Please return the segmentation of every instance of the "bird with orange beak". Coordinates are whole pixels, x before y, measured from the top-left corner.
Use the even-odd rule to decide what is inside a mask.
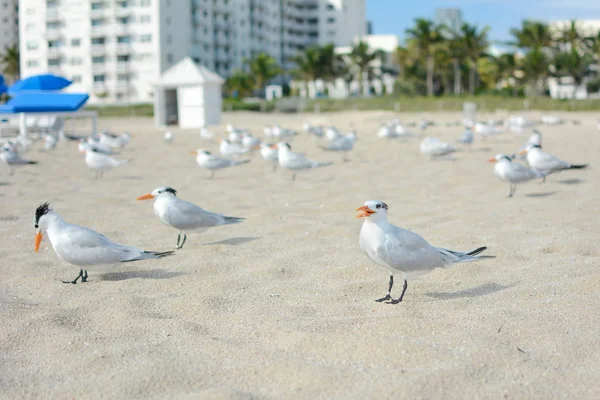
[[[250,160],[233,160],[219,157],[212,155],[212,153],[206,150],[201,149],[191,151],[192,154],[196,155],[196,162],[200,167],[211,171],[210,180],[214,177],[216,171],[219,170],[231,167],[242,165],[250,162]]]
[[[232,217],[214,213],[207,211],[192,203],[182,200],[177,197],[177,191],[170,187],[160,187],[145,195],[138,197],[137,200],[148,200],[153,199],[154,203],[153,207],[155,216],[164,224],[178,230],[178,236],[176,249],[182,249],[187,237],[186,232],[193,231],[200,232],[216,226],[235,224],[244,221],[244,218]]]
[[[510,189],[508,197],[512,197],[516,191],[517,185],[526,182],[536,179],[544,178],[544,174],[536,170],[527,167],[517,162],[513,161],[513,159],[503,154],[499,154],[494,157],[489,159],[487,162],[494,163],[494,175],[501,180],[509,183]]]
[[[88,270],[95,269],[104,272],[123,263],[161,258],[173,254],[173,251],[165,252],[144,251],[134,247],[117,244],[112,242],[104,236],[90,229],[67,223],[60,215],[50,208],[48,203],[44,203],[36,209],[34,221],[36,232],[34,248],[35,252],[39,250],[44,234],[46,234],[56,254],[62,259],[81,268],[78,275],[73,281],[64,281],[62,282],[76,284],[81,277],[81,282],[86,282],[88,277]]]
[[[380,302],[387,301],[387,304],[396,304],[402,301],[407,289],[409,279],[431,272],[437,268],[446,268],[458,263],[477,261],[494,257],[492,256],[477,256],[488,248],[481,247],[466,252],[456,251],[435,247],[430,244],[418,234],[395,226],[389,222],[387,216],[389,208],[386,203],[376,200],[370,200],[355,210],[360,213],[356,217],[364,219],[359,236],[359,244],[361,249],[371,261],[389,271],[390,275],[387,295],[375,301]],[[404,281],[402,293],[397,299],[393,299],[391,294],[395,274],[401,274]]]

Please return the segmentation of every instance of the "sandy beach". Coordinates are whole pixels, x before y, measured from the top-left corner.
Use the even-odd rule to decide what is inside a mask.
[[[334,161],[332,166],[299,174],[293,183],[287,170],[273,171],[257,153],[249,164],[219,172],[213,180],[197,166],[191,150],[202,147],[217,152],[217,145],[200,140],[199,132],[174,130],[175,142],[167,146],[150,119],[101,119],[100,128],[132,132],[132,142],[118,157],[133,161],[95,181],[73,143],[60,143],[54,152],[43,152],[41,141],[23,156],[40,162],[9,175],[6,168],[0,169],[0,397],[8,399],[43,398],[232,398],[323,398],[489,398],[600,399],[600,223],[600,133],[596,128],[596,113],[562,115],[580,121],[581,125],[541,126],[544,150],[569,161],[593,164],[588,169],[551,175],[545,184],[533,182],[519,186],[514,198],[507,198],[509,185],[496,179],[487,159],[499,153],[515,153],[529,136],[508,133],[482,141],[478,136],[472,150],[456,153],[453,160],[432,160],[419,153],[419,139],[391,142],[376,138],[378,125],[393,118],[417,122],[423,115],[386,112],[346,112],[327,114],[274,114],[226,113],[214,132],[222,135],[227,121],[262,136],[262,127],[272,122],[301,131],[302,123],[333,124],[345,131],[355,126],[359,139],[348,163],[342,163],[339,154],[326,153],[304,132],[292,141],[293,149],[319,161]],[[186,246],[167,259],[125,265],[108,273],[90,272],[89,283],[74,285],[60,283],[75,276],[79,270],[58,258],[46,237],[35,254],[33,220],[36,207],[46,201],[69,222],[94,229],[115,241],[154,251],[174,250],[178,234],[155,219],[151,202],[136,202],[135,198],[167,184],[178,191],[178,196],[215,212],[247,218],[245,222],[188,235]],[[403,303],[390,305],[373,302],[387,292],[388,272],[371,263],[357,246],[361,222],[353,211],[371,198],[387,202],[391,222],[421,234],[434,245],[463,251],[485,244],[495,259],[438,270],[410,283]],[[460,113],[438,113],[427,116],[439,123],[425,133],[455,143],[463,128],[443,126],[446,121],[461,120]],[[541,112],[519,114],[537,120]]]

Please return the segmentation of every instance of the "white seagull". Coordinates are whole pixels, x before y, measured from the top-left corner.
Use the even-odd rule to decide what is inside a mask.
[[[57,145],[58,141],[58,137],[55,136],[50,134],[44,134],[44,148],[47,152],[48,151],[55,149]]]
[[[273,171],[277,170],[278,162],[278,149],[266,143],[261,143],[260,148],[260,154],[262,158],[273,165]]]
[[[458,263],[470,262],[494,257],[492,256],[476,256],[488,248],[482,247],[466,252],[454,251],[442,248],[434,247],[418,234],[395,226],[388,222],[387,215],[389,208],[383,201],[371,200],[355,210],[362,212],[356,217],[365,219],[361,228],[359,239],[360,248],[369,258],[374,263],[385,268],[390,271],[390,278],[387,296],[376,300],[378,302],[389,300],[388,304],[396,304],[402,301],[407,288],[407,280],[431,272],[437,268],[446,268]],[[392,299],[391,292],[394,281],[394,275],[399,273],[403,275],[404,282],[403,291],[397,300]]]
[[[155,199],[153,207],[155,216],[164,224],[178,230],[178,236],[176,249],[182,249],[187,237],[185,232],[189,231],[204,231],[210,228],[222,225],[234,224],[242,222],[246,218],[232,217],[209,212],[194,204],[180,199],[176,195],[177,191],[169,187],[162,187],[156,189],[150,193],[137,198],[137,200],[142,200]],[[183,234],[183,239],[180,244],[180,239]]]
[[[201,139],[209,141],[211,141],[213,140],[215,136],[213,132],[204,127],[202,127],[200,133],[200,135]]]
[[[298,153],[292,152],[290,144],[283,142],[276,145],[278,150],[278,157],[279,165],[283,168],[291,170],[293,172],[292,181],[295,180],[296,174],[298,171],[317,168],[327,166],[333,164],[330,162],[325,163],[313,161]]]
[[[91,138],[80,138],[78,145],[78,150],[83,153],[88,148],[95,150],[96,152],[108,155],[112,155],[113,153],[112,148],[105,144],[103,144],[96,140],[90,137]]]
[[[122,148],[129,144],[131,137],[129,133],[125,132],[120,135],[116,135],[111,133],[107,131],[105,131],[99,134],[100,139],[100,143],[111,147],[112,148]]]
[[[352,151],[357,138],[354,131],[346,135],[339,136],[331,141],[327,144],[321,147],[326,151],[340,152],[342,155],[342,159],[345,163],[347,160],[347,156],[348,152]]]
[[[216,171],[222,169],[235,166],[241,165],[250,162],[250,160],[233,160],[219,157],[212,155],[209,151],[202,149],[192,151],[192,154],[196,155],[196,162],[200,167],[211,171],[210,179],[213,178]]]
[[[447,155],[452,153],[456,151],[454,147],[449,144],[438,139],[433,137],[427,137],[420,143],[420,149],[421,153],[428,155],[432,157],[437,157]]]
[[[99,270],[104,271],[123,263],[151,259],[158,259],[174,253],[172,251],[162,252],[145,251],[134,247],[117,244],[112,242],[104,236],[92,230],[68,223],[57,213],[49,208],[49,204],[45,203],[36,209],[34,226],[37,230],[34,249],[37,253],[44,233],[47,235],[56,254],[63,260],[80,268],[78,276],[72,281],[62,281],[66,283],[76,284],[80,277],[82,282],[86,282],[88,277],[88,270],[92,267],[100,267]]]
[[[129,163],[129,160],[118,160],[106,154],[100,152],[93,147],[85,144],[80,151],[85,153],[85,162],[88,168],[94,171],[95,177],[97,179],[103,176],[104,172]]]
[[[245,154],[249,152],[249,149],[242,145],[241,140],[241,135],[240,137],[240,142],[233,142],[227,139],[222,139],[219,147],[219,151],[223,156],[228,157],[238,157]]]
[[[174,139],[174,134],[170,131],[166,131],[163,136],[163,139],[165,143],[172,143]]]
[[[470,149],[474,140],[474,135],[472,130],[468,127],[466,129],[461,135],[458,141],[458,142],[462,144],[466,144]]]
[[[543,151],[541,145],[534,144],[530,144],[527,148],[520,153],[521,155],[526,154],[528,163],[530,167],[540,172],[544,175],[543,182],[545,182],[546,176],[550,174],[557,173],[564,170],[575,169],[583,169],[588,167],[588,164],[572,164]]]
[[[512,197],[516,191],[517,185],[526,182],[536,179],[544,178],[544,174],[536,170],[527,167],[517,162],[513,162],[511,158],[503,154],[499,154],[487,161],[490,162],[495,163],[494,170],[494,175],[501,180],[509,183],[510,189],[508,197]]]
[[[14,167],[17,166],[37,164],[37,162],[24,159],[21,157],[15,147],[10,145],[9,143],[5,143],[0,149],[0,159],[8,166],[9,170],[9,175],[14,175]]]

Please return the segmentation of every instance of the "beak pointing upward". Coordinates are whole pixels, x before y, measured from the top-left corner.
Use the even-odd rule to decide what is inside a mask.
[[[356,209],[355,211],[361,211],[363,212],[355,217],[357,218],[362,218],[372,216],[370,215],[375,214],[375,211],[373,211],[365,205]]]
[[[487,162],[491,163],[495,163],[498,161],[494,158],[491,158],[487,160]]]
[[[42,238],[42,233],[38,231],[35,237],[35,243],[34,248],[35,252],[38,252],[40,244],[41,244]]]
[[[139,197],[135,200],[147,200],[152,199],[155,197],[151,194],[146,194],[144,195]]]

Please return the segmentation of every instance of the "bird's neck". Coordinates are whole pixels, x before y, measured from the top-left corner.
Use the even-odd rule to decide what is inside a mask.
[[[45,216],[47,220],[46,224],[47,226],[46,230],[49,237],[52,241],[52,237],[60,232],[60,231],[69,226],[69,224],[58,214],[53,212]]]

